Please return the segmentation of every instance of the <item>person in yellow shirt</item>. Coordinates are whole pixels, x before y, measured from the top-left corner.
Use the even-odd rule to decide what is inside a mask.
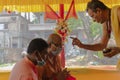
[[[109,40],[110,39],[111,31],[113,31],[113,32],[117,46],[113,47],[110,47],[111,51],[110,49],[110,52],[105,53],[104,56],[109,57],[111,57],[119,53],[120,51],[120,6],[115,6],[111,8],[111,9],[107,7],[104,3],[98,0],[90,0],[92,1],[88,2],[86,11],[87,11],[89,15],[93,20],[94,21],[98,23],[102,24],[103,32],[103,34],[99,43],[91,44],[85,44],[81,42],[78,38],[73,38],[73,42],[72,43],[73,45],[77,45],[80,48],[82,48],[95,51],[100,51],[106,48]]]

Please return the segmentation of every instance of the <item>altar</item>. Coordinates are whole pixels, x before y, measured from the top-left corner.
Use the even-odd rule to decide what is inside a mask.
[[[70,70],[71,75],[77,78],[75,79],[78,80],[120,80],[120,71],[116,70],[115,67],[116,66],[93,66],[91,67],[84,67],[78,68],[80,67],[76,68],[68,68],[68,70]],[[9,78],[10,70],[7,70],[3,71],[5,70],[2,71],[1,69],[0,74],[0,80],[8,80]]]

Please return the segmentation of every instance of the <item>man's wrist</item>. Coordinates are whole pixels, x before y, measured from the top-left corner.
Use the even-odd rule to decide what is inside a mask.
[[[118,53],[120,53],[120,47],[118,47]]]

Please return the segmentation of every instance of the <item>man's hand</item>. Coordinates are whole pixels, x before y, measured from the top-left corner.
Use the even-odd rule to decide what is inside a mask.
[[[57,78],[56,76],[57,80],[66,80],[66,79],[68,76],[70,71],[67,71],[67,68],[66,68],[61,71],[62,72],[57,73]]]
[[[120,47],[109,47],[110,51],[109,51],[105,53],[103,53],[105,57],[109,57],[110,58],[115,55],[119,53],[120,53]]]
[[[83,44],[81,42],[78,38],[70,37],[72,40],[73,38],[72,45],[76,45],[81,48],[82,48]]]

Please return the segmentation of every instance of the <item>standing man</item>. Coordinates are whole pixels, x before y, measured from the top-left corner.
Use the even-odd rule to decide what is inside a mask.
[[[117,46],[115,47],[110,47],[111,51],[105,54],[104,55],[104,56],[111,57],[119,53],[120,51],[120,6],[115,6],[112,8],[111,9],[107,7],[104,3],[98,0],[93,0],[89,2],[88,1],[87,8],[88,9],[86,9],[89,15],[93,20],[94,21],[102,24],[103,30],[103,35],[99,43],[93,44],[84,44],[77,38],[73,38],[73,42],[72,43],[73,45],[77,45],[78,47],[90,50],[97,51],[104,50],[102,49],[106,48],[109,40],[110,39],[111,31],[113,31],[113,32]]]

